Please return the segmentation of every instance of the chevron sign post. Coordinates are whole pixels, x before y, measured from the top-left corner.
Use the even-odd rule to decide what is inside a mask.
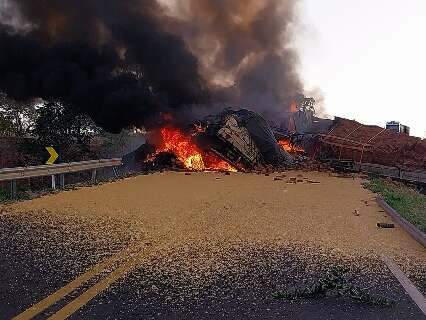
[[[50,155],[50,157],[45,164],[50,165],[54,164],[58,157],[59,156],[55,149],[52,147],[46,147],[46,149]]]

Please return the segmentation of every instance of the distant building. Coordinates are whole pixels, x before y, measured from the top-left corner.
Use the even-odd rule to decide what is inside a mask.
[[[409,135],[410,135],[410,128],[407,126],[400,124],[400,122],[395,121],[391,121],[386,123],[386,129],[392,130],[393,131],[397,133],[403,133]]]

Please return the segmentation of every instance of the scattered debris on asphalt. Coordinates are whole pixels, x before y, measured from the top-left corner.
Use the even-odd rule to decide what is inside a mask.
[[[319,181],[307,180],[308,183],[313,184],[320,184],[320,182]]]
[[[395,301],[387,297],[369,293],[367,289],[361,288],[353,283],[353,277],[351,274],[349,269],[341,266],[335,266],[326,272],[325,276],[312,283],[305,283],[300,286],[294,286],[287,290],[274,293],[273,297],[277,299],[291,300],[311,298],[318,298],[330,296],[333,297],[348,297],[357,301],[373,305],[386,306],[394,305]]]
[[[377,227],[380,228],[395,228],[395,225],[392,223],[377,223]]]

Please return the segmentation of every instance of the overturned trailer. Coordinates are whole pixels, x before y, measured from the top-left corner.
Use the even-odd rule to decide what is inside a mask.
[[[236,111],[228,109],[218,115],[206,117],[203,121],[202,126],[206,129],[197,137],[198,145],[207,147],[222,158],[241,170],[248,170],[259,169],[266,166],[280,167],[292,164],[292,158],[278,143],[271,128],[264,118],[254,112],[245,109],[241,109]]]

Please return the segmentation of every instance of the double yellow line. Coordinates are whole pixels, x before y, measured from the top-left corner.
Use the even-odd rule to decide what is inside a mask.
[[[65,286],[50,295],[20,314],[14,317],[13,320],[29,320],[43,312],[70,294],[74,292],[90,280],[106,272],[107,276],[103,278],[85,291],[79,296],[67,304],[48,319],[55,320],[66,319],[82,307],[99,294],[107,289],[112,284],[124,276],[137,267],[142,257],[147,254],[148,245],[137,245],[131,246],[98,264]]]

